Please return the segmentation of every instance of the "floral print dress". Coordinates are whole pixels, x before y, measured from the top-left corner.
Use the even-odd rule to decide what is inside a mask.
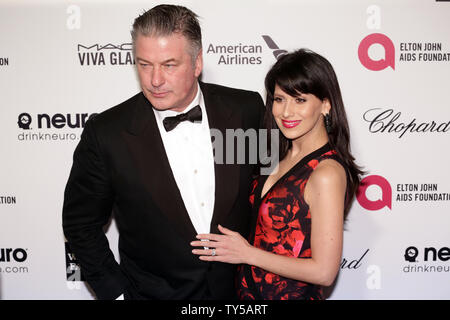
[[[253,215],[252,230],[250,234],[249,241],[253,246],[276,254],[303,259],[311,258],[311,216],[309,208],[303,197],[305,186],[311,174],[322,160],[333,159],[342,164],[335,150],[327,144],[307,155],[295,165],[272,186],[261,199],[261,193],[268,176],[261,176],[253,181],[250,199],[253,209]],[[254,266],[240,265],[237,279],[238,297],[243,300],[259,300],[263,299],[274,300],[322,299],[322,290],[321,286],[283,277]]]

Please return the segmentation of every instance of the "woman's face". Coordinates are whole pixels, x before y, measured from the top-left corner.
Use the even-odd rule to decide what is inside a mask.
[[[301,139],[305,139],[309,137],[313,139],[318,134],[322,134],[326,132],[323,120],[323,116],[329,112],[330,106],[328,99],[321,100],[312,94],[304,94],[300,93],[296,96],[292,96],[283,91],[277,84],[274,91],[274,99],[272,109],[272,113],[277,124],[277,125],[285,137],[292,140]]]

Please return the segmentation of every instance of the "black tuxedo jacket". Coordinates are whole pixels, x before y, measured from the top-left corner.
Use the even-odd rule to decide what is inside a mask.
[[[195,240],[196,232],[190,219],[173,176],[150,103],[141,92],[121,104],[101,113],[87,122],[80,141],[74,153],[72,169],[65,190],[63,212],[63,227],[65,235],[73,252],[80,263],[83,275],[99,299],[113,299],[124,293],[126,299],[235,299],[234,279],[236,266],[224,263],[200,261],[191,251],[190,241]],[[219,233],[217,227],[219,223],[246,236],[249,228],[250,212],[248,197],[251,180],[256,165],[248,164],[222,164],[215,162],[215,203],[211,225],[211,233]],[[256,129],[260,128],[264,107],[259,93],[200,83],[208,116],[209,126],[220,130],[223,134],[225,146],[225,129]],[[109,247],[103,228],[109,221],[113,211],[119,234],[120,266],[116,261]]]

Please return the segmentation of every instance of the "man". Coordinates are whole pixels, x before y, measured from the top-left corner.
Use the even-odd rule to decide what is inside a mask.
[[[73,165],[65,192],[63,215],[64,232],[71,248],[80,263],[83,274],[99,299],[114,299],[121,297],[128,299],[231,299],[235,297],[234,281],[235,267],[227,264],[202,262],[193,254],[190,244],[198,233],[218,233],[217,224],[222,225],[246,235],[250,216],[248,193],[253,168],[252,164],[220,164],[227,161],[215,161],[210,132],[213,128],[225,138],[227,129],[258,129],[263,112],[263,103],[259,94],[200,82],[198,78],[202,70],[201,30],[196,15],[185,7],[169,5],[159,5],[139,16],[134,22],[132,34],[136,65],[142,92],[87,121],[81,140],[75,151]],[[112,210],[119,232],[120,265],[116,262],[102,228],[110,218]]]

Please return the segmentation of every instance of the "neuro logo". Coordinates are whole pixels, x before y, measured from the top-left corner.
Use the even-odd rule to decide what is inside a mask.
[[[417,262],[416,259],[419,253],[419,251],[416,247],[412,246],[410,246],[405,250],[405,254],[404,255],[405,261],[412,262]]]
[[[27,113],[21,113],[18,117],[18,124],[19,128],[27,130],[29,130],[31,125],[32,119],[31,115]]]
[[[81,129],[85,127],[87,121],[96,115],[96,113],[89,114],[87,113],[73,113],[63,114],[59,113],[51,114],[43,113],[37,114],[21,113],[18,117],[17,123],[21,131],[17,137],[19,141],[63,141],[61,140],[71,141],[78,140],[81,136],[74,129]],[[34,123],[33,127],[30,127],[31,123]]]
[[[24,262],[27,258],[27,253],[25,249],[21,248],[15,248],[17,249],[9,248],[0,248],[0,262],[8,262],[12,261],[19,262]]]
[[[377,175],[368,176],[361,180],[361,183],[356,195],[357,199],[359,203],[364,209],[372,211],[376,211],[381,209],[386,206],[390,209],[392,209],[392,190],[390,185],[388,181],[384,177]],[[381,199],[372,200],[367,197],[366,193],[368,188],[373,185],[377,185],[382,191]]]
[[[277,46],[270,36],[266,35],[263,35],[262,37],[270,49],[272,49],[274,57],[278,60],[280,57],[288,52],[287,50],[281,49]]]
[[[359,59],[363,66],[370,70],[375,71],[385,70],[384,69],[390,66],[395,71],[395,50],[394,45],[390,38],[383,34],[379,33],[374,33],[365,37],[361,42],[358,49],[358,55]],[[373,60],[369,55],[369,48],[375,44],[380,44],[384,49],[384,59],[377,60]]]
[[[53,128],[58,129],[66,128],[68,127],[73,129],[80,128],[84,128],[87,121],[96,115],[96,113],[90,114],[86,113],[64,114],[57,113],[55,114],[49,114],[43,113],[41,114],[37,114],[35,118],[37,123],[36,127],[39,129],[49,129]],[[32,120],[32,116],[28,113],[21,113],[18,117],[18,124],[19,128],[29,130]]]

